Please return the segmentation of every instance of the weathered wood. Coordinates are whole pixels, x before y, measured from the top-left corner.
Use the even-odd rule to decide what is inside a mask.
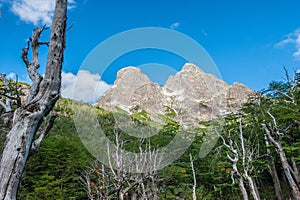
[[[245,144],[245,139],[243,135],[243,132],[241,120],[240,118],[239,127],[239,136],[241,145],[242,155],[242,164],[244,173],[243,174],[246,179],[248,182],[249,187],[254,200],[260,200],[260,196],[259,195],[258,190],[252,178],[249,174],[248,172],[249,170],[249,163],[252,163],[252,157],[253,153],[250,149],[246,149]],[[247,163],[246,160],[246,156],[247,158]],[[250,148],[249,146],[248,148]]]
[[[194,180],[193,187],[193,200],[197,200],[196,193],[196,189],[197,185],[196,176],[195,172],[193,159],[191,153],[190,155],[190,163],[192,171],[193,177],[193,182]]]
[[[48,123],[44,131],[40,133],[38,138],[34,141],[33,142],[31,146],[30,153],[29,151],[30,155],[32,155],[38,153],[40,146],[43,141],[48,135],[51,129],[54,124],[55,119],[59,116],[56,114],[52,114]]]
[[[2,106],[4,108],[5,112],[10,112],[12,110],[11,103],[11,98],[7,98],[12,95],[9,93],[11,92],[7,92],[5,91],[10,89],[7,82],[6,75],[4,74],[0,74],[0,79],[2,82],[4,89],[3,87],[4,91],[3,94],[0,95],[5,97],[5,102],[4,102],[0,100],[0,106]]]
[[[284,171],[284,173],[292,190],[292,193],[295,200],[300,200],[300,192],[298,187],[292,176],[290,169],[290,166],[287,159],[286,155],[280,142],[275,140],[271,134],[271,132],[267,126],[265,125],[267,124],[262,124],[262,126],[269,140],[273,145],[277,151],[277,152],[279,155],[282,167]],[[276,121],[274,117],[268,111],[268,114],[272,117],[274,121],[274,125],[276,128],[277,129]]]
[[[267,149],[267,155],[268,155],[270,159],[270,163],[268,167],[268,171],[270,174],[272,178],[274,185],[275,192],[276,198],[278,200],[282,200],[282,191],[276,167],[274,159],[269,148],[270,147],[269,142],[266,135],[265,136],[265,141]]]
[[[260,200],[260,196],[256,185],[253,179],[250,175],[255,151],[255,148],[253,148],[245,146],[245,142],[246,140],[243,135],[242,121],[240,118],[239,123],[239,130],[238,135],[239,137],[235,139],[235,138],[230,137],[230,133],[227,139],[227,143],[225,139],[222,135],[218,135],[222,138],[223,144],[227,149],[231,151],[233,157],[231,156],[227,153],[227,158],[231,161],[232,165],[231,177],[232,179],[233,185],[236,179],[244,200],[248,200],[249,199],[247,191],[245,186],[244,181],[247,181],[251,194],[254,200]],[[241,165],[237,165],[239,160],[241,160]]]
[[[223,136],[219,135],[221,138],[225,147],[230,150],[234,157],[233,159],[227,152],[227,158],[231,161],[232,165],[232,169],[231,174],[232,184],[234,184],[236,179],[238,183],[238,186],[242,194],[243,198],[243,200],[247,200],[249,199],[247,191],[245,186],[244,183],[243,177],[239,171],[237,164],[239,160],[239,154],[237,149],[233,147],[233,143],[234,143],[229,137],[229,144],[227,144]]]
[[[66,12],[67,12],[67,0],[56,0],[56,5],[55,12],[52,24],[45,77],[44,80],[37,70],[39,66],[38,59],[38,47],[41,43],[38,42],[39,37],[43,29],[37,28],[34,31],[31,39],[32,55],[32,63],[27,58],[29,47],[23,49],[22,56],[24,63],[26,64],[29,75],[33,83],[26,105],[23,106],[15,110],[14,114],[12,127],[7,136],[0,163],[0,200],[15,200],[17,195],[18,186],[31,148],[34,137],[44,119],[49,113],[55,104],[59,97],[61,84],[61,71],[63,59],[63,54],[65,46]]]

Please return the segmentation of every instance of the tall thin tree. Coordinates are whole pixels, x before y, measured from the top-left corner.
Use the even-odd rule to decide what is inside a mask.
[[[45,118],[50,112],[54,106],[60,95],[61,81],[61,73],[65,43],[67,0],[56,0],[56,6],[51,31],[49,44],[45,43],[40,42],[39,39],[44,29],[37,27],[33,32],[32,36],[28,42],[28,46],[22,49],[22,59],[26,65],[29,76],[32,81],[32,85],[28,99],[26,104],[16,109],[14,112],[12,127],[7,136],[4,146],[0,163],[0,200],[12,200],[16,199],[19,184],[27,160],[33,146],[39,146],[42,138],[39,138],[36,142],[34,139],[36,134]],[[40,65],[38,59],[38,47],[43,44],[47,44],[49,45],[48,56],[46,66],[46,72],[44,78],[39,74],[38,69]],[[31,47],[32,57],[32,61],[29,61],[28,56],[30,45]],[[45,137],[45,134],[41,134],[41,137]]]

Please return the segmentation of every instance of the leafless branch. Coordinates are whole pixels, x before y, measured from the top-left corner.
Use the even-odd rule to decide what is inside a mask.
[[[5,110],[5,112],[10,112],[12,110],[11,103],[12,98],[11,97],[11,93],[7,90],[11,89],[8,87],[10,87],[10,83],[7,82],[6,75],[4,74],[0,74],[0,80],[2,81],[3,87],[4,92],[0,94],[0,96],[4,96],[5,98],[5,104],[4,102],[0,100],[0,104]]]
[[[23,48],[22,53],[22,58],[27,68],[27,70],[32,81],[32,86],[25,106],[20,107],[14,111],[12,126],[7,135],[7,139],[3,148],[0,164],[0,199],[16,199],[23,171],[31,149],[32,144],[37,132],[45,118],[51,111],[58,99],[61,86],[61,73],[65,43],[65,35],[67,7],[67,0],[56,0],[54,15],[52,22],[52,27],[50,35],[50,40],[47,60],[45,77],[47,77],[48,81],[41,83],[42,78],[38,71],[39,66],[38,55],[39,37],[44,28],[41,29],[37,27],[33,32],[32,36],[28,43],[27,47]],[[31,43],[32,52],[31,61],[28,60],[29,47]]]
[[[196,176],[194,167],[194,163],[191,153],[190,155],[190,163],[192,171],[194,183],[193,184],[193,200],[197,200],[196,193],[196,185],[197,187]]]
[[[121,141],[119,133],[115,130],[115,146],[113,147],[109,144],[107,144],[107,150],[108,162],[104,167],[104,163],[95,165],[94,171],[97,171],[96,177],[91,173],[84,173],[81,179],[87,181],[94,181],[95,186],[86,183],[87,190],[89,197],[93,196],[94,199],[111,199],[115,198],[120,199],[127,199],[129,194],[136,199],[158,199],[158,191],[156,177],[157,172],[155,164],[160,164],[160,160],[158,155],[158,151],[151,151],[150,143],[147,143],[146,148],[142,148],[142,144],[143,140],[139,141],[139,150],[134,157],[129,157],[124,149],[124,141]],[[102,180],[101,185],[96,185],[97,180]]]
[[[41,28],[37,26],[34,30],[31,38],[29,38],[28,42],[26,47],[22,49],[22,59],[26,66],[29,76],[32,81],[32,85],[29,96],[28,97],[27,102],[29,102],[35,97],[39,90],[39,86],[43,78],[42,77],[38,71],[39,66],[40,66],[38,58],[38,46],[44,44],[49,45],[49,43],[47,42],[39,42],[39,38],[40,38],[42,32],[47,29],[44,25],[41,30]],[[30,47],[31,44],[32,54],[32,62],[30,62],[28,58],[28,54]]]
[[[248,199],[248,195],[246,189],[244,185],[244,181],[247,181],[248,184],[252,195],[255,200],[259,200],[260,199],[259,194],[251,176],[250,176],[249,172],[252,171],[253,166],[252,165],[253,157],[256,151],[255,147],[252,148],[244,143],[248,141],[244,138],[243,132],[242,121],[241,117],[239,120],[238,133],[238,137],[232,137],[229,133],[227,138],[226,138],[228,142],[226,142],[225,138],[222,136],[220,136],[223,142],[223,145],[230,151],[232,155],[229,155],[228,151],[227,154],[227,158],[231,161],[232,165],[232,169],[231,174],[232,183],[234,184],[235,180],[237,180],[244,199]],[[241,158],[241,165],[238,165],[238,163]]]
[[[276,131],[276,135],[280,136],[281,135],[285,135],[281,132],[280,132],[278,127],[277,122],[275,118],[270,112],[270,110],[267,110],[267,114],[272,118],[273,123],[273,127],[274,127]]]
[[[292,176],[293,172],[293,171],[290,170],[291,168],[290,164],[289,164],[285,153],[281,143],[280,140],[278,140],[276,141],[273,137],[271,133],[273,132],[272,129],[268,128],[266,124],[262,124],[262,128],[263,128],[267,136],[268,140],[272,143],[276,150],[280,158],[281,163],[282,167],[284,170],[285,175],[291,188],[293,192],[294,199],[300,200],[300,191],[295,181]],[[278,135],[279,133],[277,125],[276,119],[268,110],[268,115],[272,118],[274,127],[276,132],[275,134]],[[270,124],[269,126],[271,127],[272,125]]]
[[[289,88],[292,88],[292,82],[289,76],[289,74],[287,69],[284,65],[283,68],[284,66],[285,76],[286,78],[285,79],[287,82],[289,86]]]
[[[51,115],[48,123],[45,129],[39,136],[32,144],[30,152],[31,156],[32,155],[37,153],[42,142],[48,135],[51,129],[54,124],[55,119],[59,116],[56,113]]]

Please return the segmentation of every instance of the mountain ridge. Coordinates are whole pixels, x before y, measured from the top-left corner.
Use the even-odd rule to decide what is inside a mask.
[[[196,126],[201,121],[207,121],[228,114],[236,112],[241,108],[242,104],[246,102],[250,96],[255,91],[240,83],[236,82],[230,85],[213,75],[206,73],[196,65],[187,62],[178,73],[168,78],[164,86],[152,82],[147,75],[142,73],[140,69],[132,66],[121,69],[117,74],[117,78],[111,88],[99,98],[96,105],[110,111],[115,111],[118,107],[130,114],[134,114],[142,111],[146,111],[154,121],[161,122],[157,115],[173,113],[173,120],[181,123],[186,126]]]

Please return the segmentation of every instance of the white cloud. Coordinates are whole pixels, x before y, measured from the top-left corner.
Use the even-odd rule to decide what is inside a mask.
[[[66,8],[71,9],[72,9],[76,7],[75,4],[75,0],[68,0],[68,7]]]
[[[298,60],[299,59],[300,61],[300,28],[297,29],[291,33],[287,34],[284,39],[276,44],[275,43],[275,47],[282,47],[288,44],[293,44],[295,46],[296,50],[293,54],[294,58]]]
[[[179,22],[176,22],[172,24],[171,23],[170,28],[174,30],[179,28],[180,24]]]
[[[105,82],[101,80],[101,78],[99,74],[92,74],[88,71],[84,70],[79,70],[76,76],[72,73],[68,73],[62,72],[62,89],[61,93],[63,97],[73,99],[87,103],[95,103],[102,94],[107,91],[110,87],[110,85]]]
[[[7,79],[16,80],[16,74],[14,72],[10,72],[6,77]]]
[[[54,12],[55,6],[55,0],[15,0],[11,2],[11,9],[14,14],[20,17],[20,20],[24,21],[28,23],[32,23],[35,25],[40,24],[38,23],[50,25],[51,23]],[[75,7],[75,1],[73,0],[69,0],[68,8],[71,9]]]

